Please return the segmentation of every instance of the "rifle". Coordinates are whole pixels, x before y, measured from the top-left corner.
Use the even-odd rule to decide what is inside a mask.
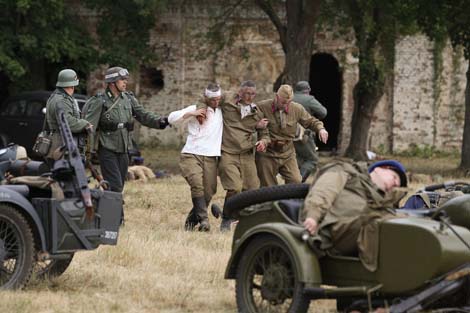
[[[94,167],[92,159],[96,155],[95,146],[95,133],[93,129],[87,128],[88,137],[86,150],[85,153],[85,165],[90,171],[92,175],[92,176],[99,184],[104,190],[108,190],[109,188],[109,184],[103,177],[95,167]]]
[[[68,176],[73,175],[74,189],[80,193],[80,197],[85,207],[87,218],[91,220],[94,216],[94,209],[91,197],[91,193],[88,184],[88,179],[86,175],[85,168],[78,148],[74,140],[68,123],[66,119],[65,114],[62,108],[56,106],[56,115],[59,129],[63,143],[61,150],[63,150],[64,154],[63,158],[55,162],[52,170],[54,175],[60,176],[64,174]]]

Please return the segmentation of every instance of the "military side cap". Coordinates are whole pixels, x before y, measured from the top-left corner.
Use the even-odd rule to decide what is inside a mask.
[[[394,160],[382,160],[372,164],[368,169],[368,172],[371,173],[375,168],[379,167],[386,168],[390,169],[394,171],[399,175],[400,179],[400,183],[401,187],[406,187],[407,185],[407,181],[406,170],[404,166],[398,161]]]
[[[292,100],[294,95],[293,94],[293,90],[291,86],[286,84],[280,86],[277,92],[277,95],[282,98],[288,100]]]
[[[295,91],[306,91],[311,89],[309,83],[310,82],[304,81],[300,81],[296,83],[295,88],[294,86]]]

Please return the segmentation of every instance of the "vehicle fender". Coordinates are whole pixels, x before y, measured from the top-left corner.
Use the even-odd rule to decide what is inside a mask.
[[[309,246],[307,242],[303,241],[301,237],[304,230],[302,227],[281,223],[265,223],[254,227],[248,231],[240,238],[233,243],[232,254],[227,266],[225,274],[225,279],[232,279],[236,278],[236,271],[243,252],[248,244],[256,237],[265,234],[270,234],[280,239],[286,246],[294,258],[296,266],[299,270],[299,280],[309,285],[320,285],[322,281],[320,268],[317,256]]]
[[[5,188],[0,186],[0,203],[7,203],[15,205],[21,213],[23,213],[29,222],[32,228],[34,234],[36,238],[40,239],[39,245],[44,252],[46,250],[46,246],[45,233],[41,220],[36,211],[29,201],[22,195],[18,192],[11,189]]]

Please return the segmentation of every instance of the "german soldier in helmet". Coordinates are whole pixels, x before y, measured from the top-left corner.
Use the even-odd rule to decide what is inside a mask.
[[[85,119],[94,125],[99,133],[97,138],[98,144],[98,156],[103,177],[109,184],[111,191],[122,192],[128,168],[128,150],[132,148],[132,133],[134,126],[134,118],[145,126],[158,129],[163,129],[168,126],[168,122],[166,118],[145,110],[132,93],[126,90],[129,73],[127,69],[120,67],[112,67],[106,70],[105,77],[106,88],[104,93],[100,93],[93,97],[85,104],[86,108]]]
[[[49,154],[47,156],[48,160],[53,159],[53,155],[55,150],[62,145],[62,141],[59,130],[56,114],[57,109],[60,105],[64,112],[72,133],[76,134],[85,133],[85,129],[93,129],[92,123],[80,118],[80,111],[77,102],[73,97],[74,89],[79,83],[77,75],[75,71],[71,69],[64,69],[59,72],[55,90],[51,95],[46,104],[46,119],[48,127],[52,135],[52,142]]]

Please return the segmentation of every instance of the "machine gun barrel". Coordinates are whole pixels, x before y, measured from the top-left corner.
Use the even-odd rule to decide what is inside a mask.
[[[56,113],[59,129],[63,142],[64,157],[70,167],[74,172],[75,181],[81,198],[86,210],[86,215],[90,220],[94,215],[94,210],[90,190],[88,186],[88,179],[86,175],[85,168],[78,148],[74,140],[68,123],[66,119],[65,114],[62,108],[58,107],[57,106]]]

